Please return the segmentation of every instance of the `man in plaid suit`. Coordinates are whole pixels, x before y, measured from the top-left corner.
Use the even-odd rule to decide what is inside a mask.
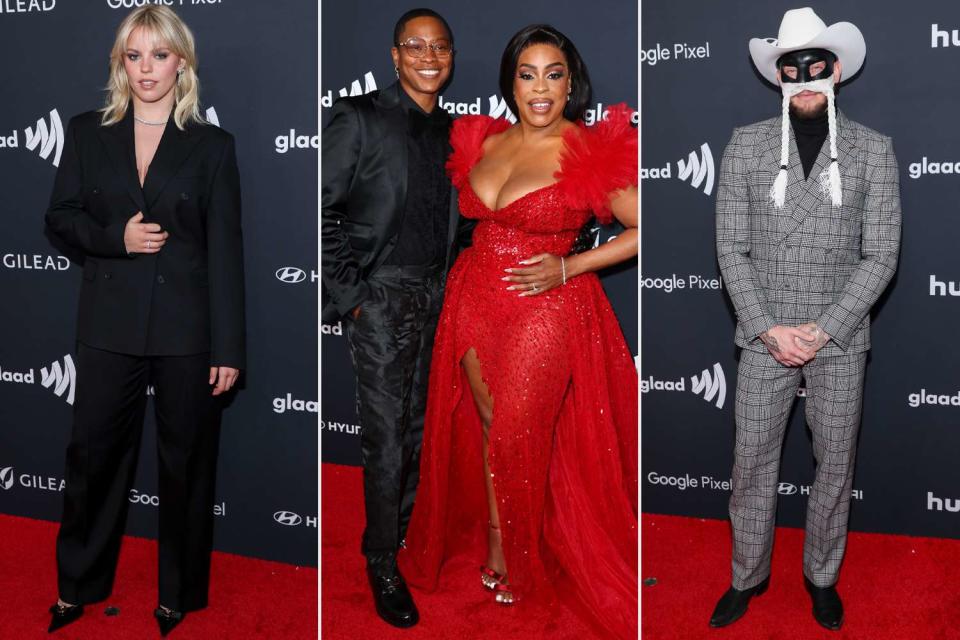
[[[898,259],[901,220],[898,170],[890,139],[849,119],[834,107],[834,87],[843,76],[853,77],[862,65],[866,51],[861,32],[851,23],[824,24],[810,8],[786,12],[777,39],[754,39],[749,46],[759,72],[783,90],[782,116],[736,129],[722,159],[718,189],[716,222],[719,265],[737,316],[735,342],[741,349],[735,405],[736,433],[733,491],[729,507],[733,536],[733,584],[720,600],[709,623],[715,627],[729,625],[745,613],[751,597],[764,593],[769,581],[781,447],[787,422],[802,378],[806,381],[806,418],[813,435],[816,475],[808,499],[803,565],[804,581],[813,601],[813,616],[823,626],[834,631],[842,626],[843,608],[835,587],[845,547],[866,358],[870,345],[870,310],[894,274]]]

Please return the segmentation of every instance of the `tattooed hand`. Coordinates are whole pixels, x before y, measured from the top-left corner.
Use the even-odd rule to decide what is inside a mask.
[[[828,342],[832,338],[814,322],[810,322],[799,326],[798,329],[805,332],[807,335],[796,340],[798,346],[805,351],[814,354]]]
[[[785,366],[793,367],[801,366],[808,361],[815,355],[815,351],[810,351],[800,347],[799,340],[810,341],[811,335],[797,327],[781,325],[776,325],[759,336],[775,359]]]

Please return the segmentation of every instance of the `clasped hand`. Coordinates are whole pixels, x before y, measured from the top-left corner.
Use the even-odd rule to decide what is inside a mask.
[[[784,366],[795,367],[801,366],[815,357],[816,353],[830,340],[830,336],[825,333],[816,323],[810,322],[798,326],[776,325],[759,336],[773,357]]]
[[[502,280],[513,283],[506,289],[512,291],[521,291],[520,296],[530,296],[537,295],[563,284],[564,280],[563,273],[564,269],[562,258],[548,253],[542,253],[521,261],[520,265],[531,265],[525,267],[504,269],[510,275],[503,277]]]
[[[124,240],[125,248],[128,254],[137,253],[150,254],[159,252],[170,234],[162,230],[159,224],[153,223],[142,223],[144,215],[139,211],[126,222],[124,233]]]

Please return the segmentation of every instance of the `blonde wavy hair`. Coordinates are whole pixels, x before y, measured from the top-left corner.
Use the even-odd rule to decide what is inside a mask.
[[[134,10],[122,21],[117,30],[116,37],[110,56],[110,69],[105,106],[101,110],[102,116],[101,123],[105,126],[116,124],[125,117],[132,94],[124,63],[129,35],[140,27],[152,35],[155,42],[166,46],[186,64],[175,84],[175,103],[173,114],[175,124],[182,131],[189,122],[205,123],[199,108],[199,79],[196,72],[197,62],[193,33],[176,13],[166,6],[148,5]]]

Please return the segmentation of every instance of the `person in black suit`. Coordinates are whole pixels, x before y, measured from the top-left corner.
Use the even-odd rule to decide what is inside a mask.
[[[338,100],[322,136],[321,255],[323,322],[345,317],[346,332],[357,378],[357,400],[360,419],[366,522],[361,545],[378,615],[393,626],[408,627],[418,623],[418,612],[395,562],[412,512],[418,477],[430,358],[442,300],[445,274],[453,260],[457,242],[468,230],[460,226],[456,198],[444,168],[449,149],[450,116],[438,104],[438,94],[449,78],[453,63],[453,35],[444,18],[427,8],[406,12],[396,23],[392,55],[399,81],[381,91]]]
[[[189,612],[206,606],[212,545],[214,490],[222,400],[245,365],[244,285],[239,174],[232,135],[203,121],[199,112],[194,41],[189,29],[169,8],[151,5],[134,10],[119,26],[112,54],[108,100],[103,110],[81,114],[70,121],[46,219],[52,233],[84,254],[77,332],[77,385],[73,429],[66,457],[64,507],[57,542],[59,601],[52,608],[51,632],[78,619],[85,605],[105,599],[111,591],[138,453],[148,385],[154,385],[159,467],[159,606],[154,613],[164,636]]]

